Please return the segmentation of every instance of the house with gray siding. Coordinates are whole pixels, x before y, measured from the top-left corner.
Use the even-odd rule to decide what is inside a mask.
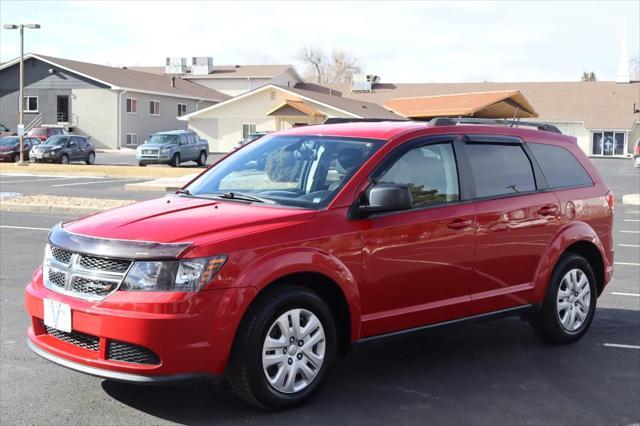
[[[138,71],[34,54],[26,54],[24,68],[24,122],[27,129],[36,126],[59,126],[76,133],[89,135],[96,146],[106,148],[134,147],[142,142],[152,133],[169,130],[186,128],[186,123],[177,118],[225,100],[230,96],[210,88],[174,76],[158,75]],[[19,63],[17,59],[0,65],[0,123],[15,131],[18,124],[19,92]]]

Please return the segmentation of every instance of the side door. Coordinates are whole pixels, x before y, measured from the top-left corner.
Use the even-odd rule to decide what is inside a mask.
[[[189,143],[189,160],[190,160],[194,161],[198,159],[199,155],[199,148],[197,144],[197,140],[194,136],[193,134],[187,134],[187,139]]]
[[[84,159],[83,148],[83,139],[79,137],[70,137],[70,159],[77,160]]]
[[[361,290],[363,316],[362,337],[387,333],[467,316],[470,312],[470,285],[472,277],[475,241],[475,212],[473,206],[464,200],[467,196],[463,178],[464,170],[456,161],[458,148],[450,136],[418,140],[404,144],[381,163],[371,177],[373,183],[392,183],[407,184],[412,194],[412,209],[369,216],[362,224],[363,257],[362,264],[363,284]]]
[[[190,152],[191,148],[190,148],[188,139],[186,134],[182,133],[184,134],[180,134],[179,139],[179,143],[178,150],[179,148],[180,157],[182,162],[191,160],[190,159]]]
[[[543,253],[560,226],[560,206],[556,194],[550,189],[529,149],[519,138],[475,135],[466,137],[465,152],[470,168],[477,224],[475,271],[471,291],[473,314],[479,314],[528,304],[531,300],[535,275]]]

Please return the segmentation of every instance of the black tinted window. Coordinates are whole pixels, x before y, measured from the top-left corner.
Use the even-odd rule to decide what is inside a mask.
[[[532,166],[530,161],[521,146],[515,145],[473,144],[468,144],[467,148],[471,165],[473,177],[478,197],[486,197],[532,191],[536,189]]]
[[[563,148],[550,145],[531,143],[529,147],[541,168],[544,175],[549,185],[554,188],[588,185],[592,184],[592,180],[577,159],[568,151]]]

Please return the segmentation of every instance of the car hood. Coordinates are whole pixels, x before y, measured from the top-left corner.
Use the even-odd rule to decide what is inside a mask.
[[[138,145],[138,149],[159,149],[164,147],[168,147],[176,144],[153,144],[147,143],[139,146]]]
[[[37,147],[33,147],[36,149],[44,152],[45,151],[50,151],[56,149],[60,149],[64,148],[60,145],[47,145],[41,144],[43,145],[38,145]]]
[[[146,241],[165,243],[190,242],[196,245],[208,243],[254,233],[308,220],[315,215],[317,211],[250,204],[242,202],[215,200],[176,195],[169,195],[163,198],[141,202],[97,214],[64,224],[64,229],[78,234],[101,238]]]

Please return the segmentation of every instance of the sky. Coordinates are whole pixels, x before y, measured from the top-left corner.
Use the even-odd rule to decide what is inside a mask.
[[[291,63],[303,70],[297,56],[303,46],[319,47],[327,51],[343,49],[357,57],[365,73],[380,75],[383,82],[545,81],[576,81],[584,71],[594,71],[599,80],[615,80],[624,24],[630,60],[640,56],[640,0],[625,1],[557,2],[493,1],[432,2],[426,1],[313,2],[115,1],[51,1],[47,2],[0,0],[0,24],[36,22],[43,26],[38,30],[25,30],[25,51],[115,66],[161,66],[167,56],[212,56],[214,64]],[[18,31],[0,29],[0,62],[12,59],[19,55]]]

